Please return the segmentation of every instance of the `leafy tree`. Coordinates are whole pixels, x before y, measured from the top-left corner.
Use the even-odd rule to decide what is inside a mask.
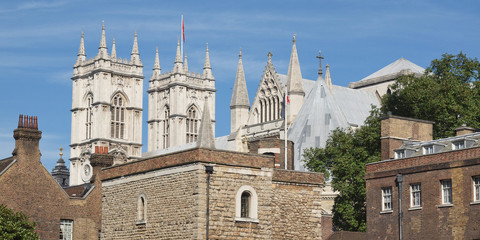
[[[359,128],[355,131],[351,131],[346,129],[337,129],[333,131],[326,143],[326,147],[322,149],[316,148],[312,148],[306,149],[303,155],[306,163],[306,167],[311,171],[322,172],[327,179],[333,174],[332,183],[333,190],[341,192],[339,196],[335,198],[333,209],[333,224],[338,230],[355,231],[366,231],[366,192],[365,188],[366,184],[364,177],[366,163],[380,161],[380,111],[376,108],[372,108],[370,115],[366,120],[364,125]]]
[[[453,129],[464,124],[471,127],[480,128],[480,82],[480,63],[476,58],[471,59],[461,52],[457,55],[444,54],[441,59],[433,60],[426,72],[423,76],[416,78],[412,75],[399,77],[396,82],[391,87],[393,93],[384,96],[383,101],[382,112],[386,114],[389,110],[392,114],[401,116],[434,121],[434,138],[443,138],[455,135]]]
[[[39,239],[35,231],[35,223],[30,221],[26,215],[20,212],[15,212],[4,205],[0,204],[0,239],[11,240],[30,240]]]

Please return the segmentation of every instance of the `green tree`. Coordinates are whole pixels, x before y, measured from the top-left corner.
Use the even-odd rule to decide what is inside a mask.
[[[335,198],[333,209],[333,224],[338,230],[355,231],[366,231],[366,206],[365,202],[366,196],[365,181],[364,177],[366,164],[380,160],[380,111],[376,108],[372,108],[370,115],[366,120],[364,125],[359,128],[355,131],[344,129],[337,129],[332,132],[327,141],[325,148],[321,149],[317,148],[312,148],[306,149],[303,155],[306,164],[304,165],[311,171],[322,172],[328,179],[332,174],[332,186],[335,191],[339,191],[340,195]]]
[[[436,139],[454,136],[454,128],[464,125],[480,129],[480,84],[479,80],[480,64],[476,58],[471,59],[461,52],[457,55],[444,54],[441,59],[433,60],[423,76],[416,78],[412,75],[399,77],[396,82],[391,86],[392,91],[390,95],[385,95],[383,100],[382,113],[390,112],[395,115],[435,121],[433,137]]]
[[[30,240],[39,239],[35,231],[35,223],[30,221],[26,215],[20,212],[15,212],[4,205],[0,204],[0,239],[9,240]]]

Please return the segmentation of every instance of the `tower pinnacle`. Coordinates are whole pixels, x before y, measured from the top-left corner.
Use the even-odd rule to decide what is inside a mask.
[[[136,29],[134,35],[134,40],[132,50],[131,56],[130,63],[136,65],[142,65],[139,55],[138,45],[137,40],[137,34]]]
[[[295,34],[293,37],[293,44],[292,49],[289,66],[287,77],[287,82],[288,92],[291,94],[298,94],[303,95],[305,94],[304,90],[303,83],[299,61],[297,52]]]
[[[174,63],[174,67],[173,71],[176,72],[183,72],[183,66],[181,54],[180,49],[180,41],[178,38],[177,42],[177,46],[176,55]]]
[[[245,76],[244,71],[242,59],[242,50],[240,50],[237,71],[233,90],[230,107],[231,109],[237,107],[244,107],[249,108],[250,106],[248,95]]]
[[[203,73],[206,78],[210,79],[214,79],[211,68],[209,54],[209,49],[208,44],[207,42],[206,48],[205,65],[204,63]]]
[[[79,48],[79,51],[77,57],[77,64],[78,64],[86,60],[86,57],[84,43],[84,34],[82,30],[81,36],[81,40]]]
[[[318,75],[318,79],[316,80],[323,79],[323,74],[321,62],[324,57],[321,56],[321,52],[319,49],[319,55],[315,57],[319,59],[319,66]]]
[[[158,48],[157,46],[156,51],[154,66],[152,75],[152,79],[155,76],[159,76],[161,74],[161,70],[159,58],[158,52]]]
[[[112,48],[111,53],[111,58],[114,60],[116,60],[117,56],[116,57],[116,53],[115,38],[113,38]]]
[[[202,115],[198,138],[197,145],[200,148],[204,148],[215,149],[215,139],[213,133],[212,124],[208,103],[208,98],[205,98],[204,110]]]
[[[188,68],[187,54],[185,50],[184,59],[184,68],[185,72],[188,72],[189,71]]]
[[[105,58],[108,57],[107,47],[106,44],[105,29],[105,25],[103,21],[102,22],[102,30],[101,39],[99,47],[99,50],[97,56],[101,58]]]

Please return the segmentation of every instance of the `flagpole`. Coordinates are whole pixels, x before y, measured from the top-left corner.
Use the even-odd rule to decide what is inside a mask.
[[[285,132],[284,135],[285,139],[284,144],[284,166],[286,170],[287,168],[287,154],[288,150],[287,145],[287,133],[288,115],[288,94],[288,90],[286,84],[285,86],[285,115],[284,132]]]
[[[181,37],[180,35],[181,41],[181,54],[182,64],[183,62],[184,57],[183,52],[183,45],[184,37],[183,39],[184,33],[183,24],[184,26],[183,19],[183,13],[181,16]]]

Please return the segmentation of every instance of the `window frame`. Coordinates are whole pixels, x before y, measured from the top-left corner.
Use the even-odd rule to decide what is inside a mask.
[[[59,224],[60,232],[59,239],[66,240],[71,240],[73,239],[74,225],[74,221],[70,219],[60,219],[60,226]]]
[[[111,135],[110,133],[111,138],[118,139],[127,139],[126,133],[125,129],[127,116],[126,103],[126,99],[122,94],[118,93],[117,92],[112,99],[111,104],[111,110],[110,127]]]
[[[464,140],[458,140],[460,141],[456,141],[452,142],[452,149],[454,150],[458,150],[465,149],[466,147],[466,141]]]
[[[200,115],[198,109],[198,108],[193,105],[187,109],[186,116],[185,127],[186,125],[186,143],[195,142],[198,140],[199,129],[200,121],[199,117]]]
[[[410,208],[414,209],[418,208],[422,208],[421,183],[412,183],[414,184],[410,184]],[[415,202],[417,202],[416,199],[418,199],[418,204]],[[418,189],[415,188],[418,186]],[[417,195],[418,193],[418,197]]]
[[[242,222],[250,222],[257,223],[259,222],[258,217],[258,196],[254,188],[250,186],[246,185],[240,187],[237,191],[235,200],[236,202],[235,207],[236,205],[235,212],[235,221]],[[242,196],[244,192],[249,192],[250,196],[248,204],[248,217],[242,217]]]
[[[476,175],[478,176],[473,176],[472,178],[473,196],[473,203],[477,203],[480,204],[480,175]]]
[[[392,187],[383,187],[382,189],[381,187],[382,201],[382,212],[392,212],[393,210],[393,191]],[[389,203],[390,206],[388,207],[385,205]],[[389,198],[389,202],[385,200]],[[389,191],[389,193],[387,192],[385,191]]]
[[[424,155],[431,154],[435,153],[434,145],[426,145],[422,147],[423,156]]]
[[[450,179],[445,179],[440,181],[441,191],[441,204],[444,205],[453,205],[453,189],[452,180]],[[449,199],[446,199],[447,198]]]
[[[137,221],[136,223],[137,225],[146,224],[147,220],[147,203],[146,198],[144,194],[142,194],[138,197],[137,202]]]

